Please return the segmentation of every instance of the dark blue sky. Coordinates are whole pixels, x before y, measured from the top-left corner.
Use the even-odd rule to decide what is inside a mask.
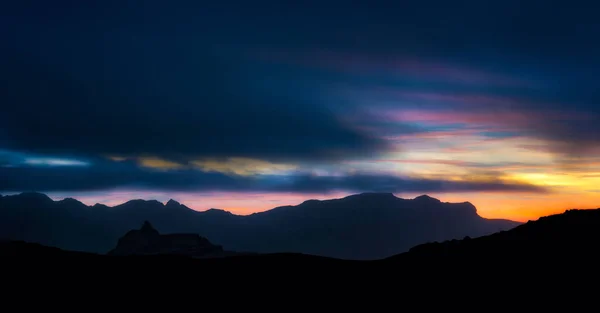
[[[270,1],[21,1],[0,4],[0,32],[3,41],[0,53],[2,108],[0,116],[0,190],[11,192],[33,189],[48,192],[90,192],[122,190],[201,192],[209,191],[313,193],[374,191],[405,192],[515,192],[557,194],[567,186],[587,200],[595,197],[589,187],[597,182],[580,175],[595,175],[598,165],[600,95],[595,78],[600,69],[598,6],[594,1],[549,2],[545,1]],[[576,179],[586,182],[573,188]]]

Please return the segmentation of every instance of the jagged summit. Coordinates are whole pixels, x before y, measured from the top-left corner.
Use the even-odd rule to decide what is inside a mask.
[[[139,230],[131,230],[118,240],[117,246],[107,253],[110,255],[146,255],[169,254],[183,255],[195,257],[199,257],[214,254],[218,254],[223,252],[222,246],[217,245],[213,245],[209,240],[194,233],[168,234],[161,234],[151,225],[149,221],[145,221]]]
[[[171,199],[169,199],[166,204],[166,207],[177,207],[181,205],[178,201]]]
[[[154,234],[158,235],[158,231],[147,221],[144,221],[144,222],[141,228],[140,227],[140,232],[147,234]]]

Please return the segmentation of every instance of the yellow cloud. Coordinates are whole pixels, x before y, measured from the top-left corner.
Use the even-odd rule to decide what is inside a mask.
[[[511,176],[537,185],[547,186],[576,187],[577,190],[595,189],[600,182],[600,177],[593,175],[580,175],[576,173],[516,173]]]
[[[205,172],[217,172],[245,176],[261,174],[269,174],[274,175],[287,172],[298,168],[294,165],[284,164],[276,164],[265,161],[247,158],[234,157],[232,158],[228,158],[224,160],[212,159],[196,160],[189,163]]]
[[[138,161],[141,166],[157,169],[168,170],[174,169],[178,169],[183,167],[183,165],[178,163],[157,158],[151,157],[140,157],[142,158],[138,158]]]

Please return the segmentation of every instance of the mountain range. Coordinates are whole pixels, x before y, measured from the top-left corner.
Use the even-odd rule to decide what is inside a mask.
[[[419,302],[416,307],[448,305],[465,308],[465,296],[476,296],[478,300],[488,297],[491,304],[507,295],[526,298],[528,306],[536,309],[566,304],[582,309],[591,307],[585,301],[593,300],[594,284],[600,259],[596,250],[600,237],[600,210],[569,210],[564,213],[545,217],[491,235],[417,245],[406,252],[383,259],[369,261],[343,260],[295,253],[245,254],[215,258],[197,258],[174,254],[164,255],[131,255],[97,254],[64,250],[33,243],[18,241],[0,241],[0,257],[6,270],[2,279],[16,295],[5,298],[24,302],[16,296],[22,292],[46,294],[59,293],[63,298],[67,289],[72,296],[76,292],[97,298],[99,293],[119,295],[119,301],[133,301],[138,308],[141,304],[156,306],[157,300],[168,299],[170,307],[185,301],[212,301],[215,297],[235,293],[242,297],[250,294],[258,300],[235,299],[234,303],[259,303],[264,308],[264,294],[274,295],[295,305],[309,302],[312,307],[331,303],[332,307],[358,307],[362,304],[371,308],[389,308],[386,302],[411,301]],[[131,296],[133,292],[142,293],[142,297]],[[504,305],[514,307],[514,300]]]
[[[134,200],[112,207],[100,204],[89,206],[71,198],[55,201],[42,193],[27,193],[0,197],[0,239],[20,240],[68,250],[99,253],[105,253],[112,249],[123,234],[138,227],[145,221],[149,221],[162,233],[195,233],[230,251],[265,253],[290,252],[337,258],[358,260],[379,259],[404,252],[416,245],[431,242],[482,236],[513,228],[521,223],[507,220],[485,219],[478,215],[475,206],[468,202],[460,203],[447,203],[425,195],[410,199],[399,198],[389,193],[366,193],[353,195],[340,199],[322,200],[308,200],[298,205],[282,206],[263,212],[246,215],[237,215],[221,210],[195,211],[173,200],[164,204],[155,200]]]
[[[587,271],[596,271],[599,258],[596,248],[600,240],[600,209],[590,209],[584,210],[572,209],[560,214],[541,217],[537,220],[525,223],[506,231],[500,231],[486,236],[431,242],[414,246],[407,251],[382,259],[366,261],[345,260],[295,253],[237,254],[218,258],[193,258],[178,253],[154,254],[143,255],[137,254],[129,255],[116,253],[100,254],[65,250],[22,241],[0,241],[0,257],[34,258],[45,257],[55,257],[60,259],[77,261],[85,259],[93,261],[111,260],[116,258],[132,265],[166,261],[173,264],[250,265],[263,266],[272,270],[279,264],[287,266],[315,264],[331,270],[339,267],[346,271],[350,265],[353,269],[382,269],[386,271],[397,269],[404,271],[416,268],[434,271],[453,269],[481,270],[480,265],[504,265],[511,269],[515,270],[521,267],[528,270],[536,270],[542,265],[550,266],[557,271],[559,266],[577,264]],[[122,239],[135,232],[157,232],[145,222],[141,229],[128,232]],[[211,246],[210,242],[200,239],[204,246]],[[494,267],[489,273],[501,270]],[[569,271],[576,270],[570,266]],[[116,248],[123,244],[121,241]]]

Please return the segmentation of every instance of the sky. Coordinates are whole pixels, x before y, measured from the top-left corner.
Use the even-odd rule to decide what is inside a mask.
[[[177,200],[197,210],[219,208],[243,215],[310,199],[336,198],[359,192],[390,192],[409,199],[424,193],[447,202],[473,202],[481,216],[525,221],[572,208],[600,208],[600,93],[596,82],[600,66],[600,23],[596,16],[600,6],[591,1],[405,1],[214,1],[38,1],[22,0],[0,4],[1,67],[0,194],[37,190],[55,198],[74,197],[86,203],[118,204],[133,199]]]

